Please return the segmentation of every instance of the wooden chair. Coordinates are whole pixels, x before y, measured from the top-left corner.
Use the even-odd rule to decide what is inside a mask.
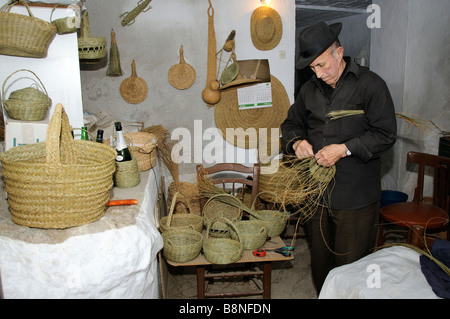
[[[248,264],[235,264],[222,266],[220,265],[213,265],[208,267],[208,271],[203,267],[197,266],[197,274],[198,298],[217,297],[232,297],[262,294],[265,298],[270,298],[270,274],[270,263],[265,263],[263,271],[253,270],[241,270]],[[197,175],[199,179],[203,175],[208,175],[215,185],[221,185],[223,189],[239,198],[240,200],[244,200],[244,196],[246,187],[251,189],[251,202],[252,204],[258,193],[259,185],[260,165],[256,164],[252,167],[248,167],[241,164],[231,163],[222,163],[206,168],[201,165],[197,165]],[[263,276],[263,282],[262,289],[215,293],[208,293],[205,288],[207,281],[211,281],[215,279],[225,280],[245,277],[249,278],[255,276]],[[206,201],[204,198],[200,200],[200,204],[202,211]],[[236,269],[239,266],[241,266],[237,272]],[[220,272],[216,272],[219,268]]]
[[[380,213],[380,222],[378,242],[378,247],[382,246],[386,239],[387,235],[394,233],[402,233],[407,234],[408,230],[415,226],[423,227],[426,233],[430,233],[438,231],[445,231],[447,225],[447,239],[450,238],[448,226],[449,216],[449,207],[450,185],[449,181],[450,169],[450,158],[430,154],[415,152],[409,152],[407,155],[407,163],[418,164],[418,177],[413,199],[411,202],[406,202],[393,204],[382,207]],[[424,178],[427,168],[432,168],[434,174],[433,183],[433,192],[432,203],[424,202]],[[392,230],[384,231],[383,223],[386,222],[408,228],[405,231],[401,230]]]
[[[221,184],[223,189],[238,197],[240,200],[244,200],[244,197],[246,189],[251,189],[251,204],[257,196],[259,189],[259,184],[260,168],[259,164],[254,164],[254,167],[249,167],[236,163],[222,163],[206,168],[202,165],[197,165],[197,175],[200,179],[200,175],[207,175],[210,177],[214,184]],[[202,210],[205,203],[206,203],[206,199],[202,198],[200,201],[201,208]],[[247,178],[249,175],[251,179]]]

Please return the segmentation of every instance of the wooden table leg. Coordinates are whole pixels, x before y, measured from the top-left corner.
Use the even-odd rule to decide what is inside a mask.
[[[200,299],[204,299],[205,297],[205,266],[202,266],[200,265],[196,267],[197,275],[197,298]]]
[[[266,299],[271,299],[271,271],[272,267],[271,266],[271,262],[265,262],[263,265],[263,298]]]

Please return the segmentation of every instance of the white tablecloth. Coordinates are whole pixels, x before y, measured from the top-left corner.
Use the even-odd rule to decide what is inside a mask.
[[[421,270],[419,259],[420,254],[409,248],[402,246],[394,246],[379,250],[353,263],[341,266],[331,270],[327,277],[319,295],[319,299],[398,299],[435,299],[439,298],[432,290]]]
[[[0,267],[5,298],[90,298],[160,298],[160,286],[157,253],[163,248],[163,241],[155,226],[154,219],[155,203],[157,199],[160,179],[159,168],[155,166],[153,170],[142,172],[140,185],[129,189],[113,189],[113,199],[138,198],[139,206],[108,208],[109,212],[97,222],[65,230],[39,230],[11,224],[9,216],[1,221],[8,226],[0,229]],[[35,238],[26,238],[24,233],[30,234]],[[58,235],[58,241],[51,242]],[[42,243],[35,243],[38,237]]]

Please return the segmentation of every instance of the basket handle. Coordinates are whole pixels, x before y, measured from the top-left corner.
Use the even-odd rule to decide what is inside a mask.
[[[206,203],[205,204],[202,211],[207,207],[214,198],[219,197],[231,197],[236,201],[237,205],[230,204],[240,209],[242,215],[242,211],[244,210],[242,206],[243,205],[239,199],[232,195],[227,193],[220,194],[216,194],[210,197]]]
[[[14,2],[15,3],[5,4],[0,10],[1,12],[5,6],[8,6],[7,12],[9,13],[12,7],[19,3],[19,2],[23,4],[27,10],[30,16],[30,17],[35,18],[30,9],[26,1],[22,0],[18,0]]]
[[[176,192],[173,197],[172,200],[171,205],[168,216],[166,226],[169,227],[170,227],[172,220],[172,218],[175,206],[176,206],[176,199],[179,193],[180,192]]]
[[[255,205],[257,201],[257,200],[260,195],[265,193],[273,195],[279,199],[281,200],[279,196],[273,192],[267,191],[264,191],[260,192],[256,195],[251,207],[252,211],[256,211],[255,209]]]
[[[8,80],[15,74],[22,71],[26,71],[32,73],[38,80],[44,90],[46,95],[48,96],[48,93],[43,83],[40,79],[33,71],[26,69],[19,69],[10,74],[5,80],[2,86],[2,98],[5,99],[5,85]]]
[[[71,164],[76,162],[76,155],[75,142],[72,136],[68,117],[62,104],[58,103],[55,107],[55,110],[48,126],[46,138],[46,164],[51,165]]]
[[[210,228],[211,228],[214,223],[218,221],[222,221],[224,222],[233,228],[234,231],[236,232],[240,246],[240,249],[242,252],[243,248],[243,241],[242,243],[240,232],[233,222],[232,222],[228,219],[225,217],[221,216],[216,218],[208,225],[206,233],[206,239],[210,238],[209,237]]]

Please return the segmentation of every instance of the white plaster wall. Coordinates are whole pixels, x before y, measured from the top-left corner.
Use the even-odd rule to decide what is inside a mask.
[[[193,132],[194,120],[201,120],[203,131],[214,126],[214,109],[206,106],[201,97],[206,81],[206,72],[208,33],[208,18],[207,11],[209,4],[207,0],[180,0],[152,1],[150,10],[139,15],[131,26],[121,27],[119,15],[136,7],[137,0],[89,0],[85,3],[89,13],[92,36],[105,36],[109,46],[111,28],[115,31],[121,59],[121,66],[126,75],[115,78],[106,76],[107,64],[90,70],[83,69],[81,73],[84,110],[93,113],[103,110],[110,113],[114,117],[129,121],[145,121],[145,126],[161,124],[171,131],[175,128],[184,127]],[[283,24],[283,35],[278,47],[269,51],[260,51],[253,46],[250,33],[250,18],[253,11],[261,5],[259,0],[211,0],[214,11],[214,24],[218,51],[222,47],[231,30],[236,30],[236,53],[238,60],[251,59],[268,59],[272,74],[282,82],[292,104],[294,100],[295,0],[272,0],[271,7],[280,14]],[[131,61],[136,60],[137,75],[145,80],[149,88],[148,98],[138,105],[129,104],[121,98],[119,89],[121,82],[131,75]],[[170,67],[179,62],[179,45],[183,45],[185,61],[196,69],[196,81],[188,90],[179,90],[172,87],[167,79]],[[183,173],[193,172],[196,162],[192,165],[181,165]],[[279,59],[280,50],[286,51],[286,59]],[[205,140],[203,147],[210,142]]]
[[[448,131],[450,127],[450,92],[448,88],[450,83],[450,34],[448,30],[450,6],[449,0],[400,0],[396,1],[382,0],[374,0],[381,7],[381,28],[372,30],[371,55],[371,68],[385,79],[391,91],[397,111],[421,116],[426,120],[433,120],[443,131]],[[398,140],[392,152],[393,160],[389,158],[385,161],[386,165],[394,163],[384,181],[385,188],[396,189],[408,193],[411,199],[417,176],[414,168],[406,166],[406,155],[408,151],[415,151],[438,154],[439,131],[431,126],[429,132],[424,132],[399,120]]]

